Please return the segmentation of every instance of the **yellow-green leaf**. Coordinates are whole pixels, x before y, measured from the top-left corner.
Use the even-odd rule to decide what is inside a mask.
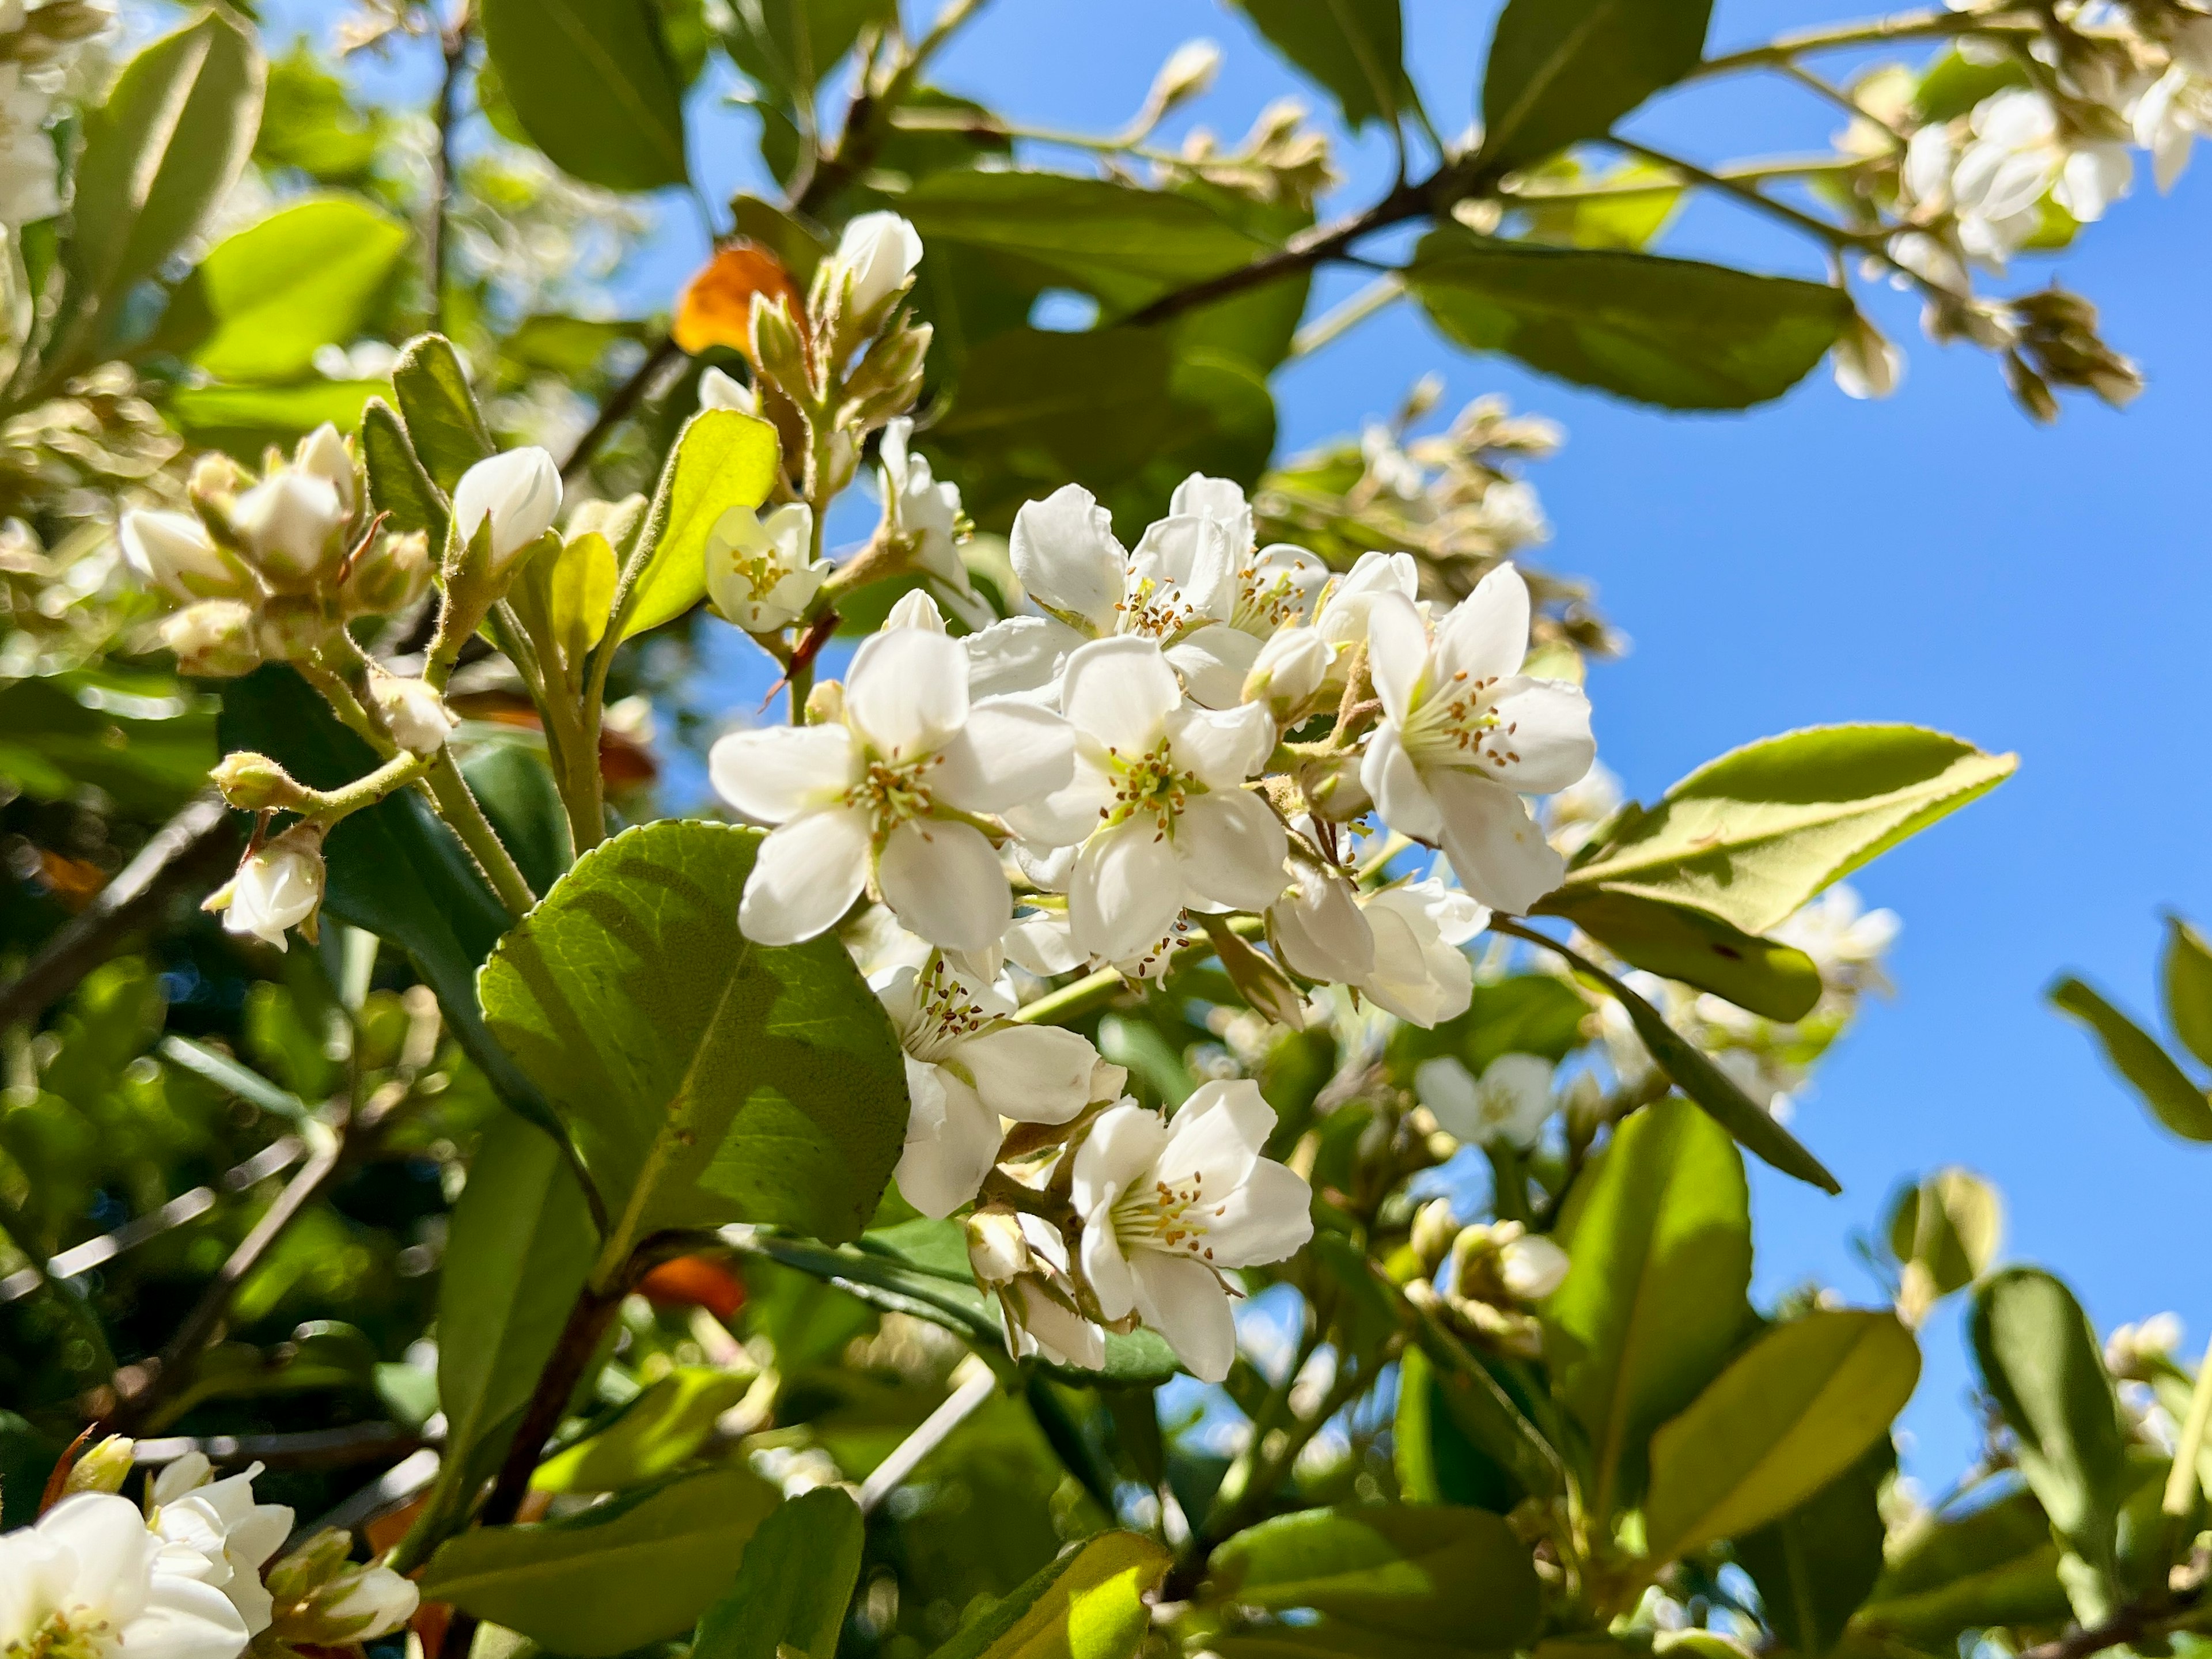
[[[685,614],[704,599],[707,590],[705,550],[713,525],[731,507],[758,507],[769,496],[781,457],[776,431],[769,423],[736,410],[710,409],[688,422],[671,455],[640,544],[651,550],[629,585],[621,637],[629,639]]]
[[[702,1367],[678,1367],[648,1387],[603,1431],[565,1449],[538,1467],[530,1484],[547,1492],[611,1491],[671,1474],[695,1455],[712,1431],[716,1418],[743,1398],[753,1381],[749,1376]]]
[[[1150,1611],[1143,1598],[1164,1575],[1170,1558],[1162,1545],[1133,1534],[1109,1531],[1075,1547],[1023,1583],[939,1650],[933,1659],[1131,1659],[1150,1627]]]

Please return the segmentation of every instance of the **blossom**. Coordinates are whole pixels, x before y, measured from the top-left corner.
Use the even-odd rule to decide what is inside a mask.
[[[1465,1064],[1454,1055],[1438,1056],[1422,1061],[1414,1073],[1416,1096],[1445,1130],[1463,1142],[1526,1150],[1534,1145],[1552,1111],[1552,1064],[1537,1055],[1509,1052],[1493,1060],[1477,1081]]]
[[[1039,1353],[1054,1363],[1098,1370],[1105,1364],[1105,1332],[1079,1309],[1065,1241],[1057,1230],[1038,1217],[987,1207],[972,1214],[967,1224],[970,1263],[979,1283],[994,1293],[1000,1305],[1002,1328],[1009,1352],[1016,1359]]]
[[[1290,844],[1291,884],[1267,912],[1268,932],[1279,956],[1295,972],[1315,981],[1358,985],[1374,972],[1376,959],[1376,938],[1351,883],[1336,866],[1315,855],[1303,838]]]
[[[202,908],[222,914],[226,931],[236,935],[252,935],[283,951],[288,948],[287,930],[297,926],[312,942],[325,885],[325,870],[321,851],[322,830],[302,823],[247,857],[231,882],[205,901]]]
[[[1578,686],[1519,674],[1528,642],[1529,604],[1525,583],[1512,565],[1504,562],[1486,575],[1471,595],[1438,623],[1431,643],[1413,605],[1397,595],[1379,596],[1370,611],[1370,669],[1387,716],[1369,738],[1360,776],[1383,819],[1396,831],[1444,849],[1460,880],[1477,900],[1496,910],[1521,915],[1560,882],[1565,864],[1545,840],[1518,793],[1553,793],[1580,781],[1595,756],[1587,701]]]
[[[1061,678],[1061,706],[1075,733],[1073,774],[1064,788],[1007,814],[1017,833],[1048,847],[1082,843],[1068,877],[1069,914],[1077,947],[1115,961],[1131,957],[1169,934],[1181,909],[1264,911],[1283,890],[1286,834],[1266,802],[1241,786],[1262,768],[1275,743],[1275,730],[1265,710],[1252,704],[1220,713],[1187,705],[1168,659],[1148,639],[1118,638],[1092,641],[1071,654]]]
[[[909,448],[913,424],[912,418],[902,416],[890,422],[884,430],[879,453],[887,521],[893,533],[908,539],[915,562],[929,575],[945,585],[958,599],[970,602],[962,609],[974,611],[976,598],[957,545],[963,532],[960,496],[957,485],[935,481],[929,460]],[[975,611],[976,621],[988,621],[988,611]]]
[[[551,527],[562,500],[562,487],[559,471],[550,453],[541,447],[526,447],[489,457],[471,465],[459,480],[453,495],[453,532],[458,544],[466,549],[475,539],[479,528],[489,525],[489,553],[495,574]]]
[[[2040,225],[2038,205],[2046,194],[2081,223],[2100,220],[2110,203],[2126,194],[2133,167],[2124,146],[2116,142],[2077,140],[2063,132],[2057,110],[2045,93],[2028,88],[2009,88],[1982,101],[1970,118],[1974,137],[1960,154],[1949,179],[1963,246],[1970,254],[2000,264],[2020,248]]]
[[[811,558],[812,514],[806,503],[780,506],[763,519],[744,506],[729,507],[710,530],[704,554],[708,593],[714,609],[727,620],[754,635],[775,634],[802,617],[831,571],[828,561]]]
[[[1334,661],[1329,643],[1316,627],[1295,624],[1280,629],[1262,643],[1245,678],[1241,694],[1243,702],[1266,704],[1279,726],[1290,726],[1302,718],[1325,682]]]
[[[161,643],[176,655],[182,673],[202,677],[222,677],[246,673],[262,660],[256,634],[257,613],[252,605],[240,600],[211,599],[187,606],[162,619],[160,630]]]
[[[1080,1265],[1103,1317],[1113,1322],[1133,1311],[1165,1337],[1187,1367],[1203,1382],[1225,1378],[1235,1355],[1235,1329],[1223,1271],[1287,1259],[1311,1237],[1310,1190],[1303,1176],[1261,1154],[1277,1117],[1249,1079],[1201,1084],[1168,1121],[1126,1100],[1102,1115],[1076,1153],[1070,1199],[1082,1220]]]
[[[776,826],[762,844],[741,902],[738,922],[747,936],[764,944],[798,943],[834,926],[873,877],[885,902],[911,931],[945,948],[975,951],[994,944],[1012,916],[1012,894],[990,838],[957,815],[999,812],[1064,787],[1072,769],[1071,734],[1060,718],[1027,703],[969,697],[966,655],[956,641],[922,629],[905,628],[872,635],[857,651],[843,690],[842,719],[830,723],[734,732],[718,740],[709,755],[709,776],[722,798],[750,818]]]
[[[235,595],[248,579],[234,560],[216,544],[197,515],[187,513],[143,510],[125,513],[120,520],[118,538],[127,562],[137,574],[178,599],[188,601]]]
[[[1356,988],[1386,1012],[1418,1026],[1428,1029],[1465,1012],[1472,1000],[1473,967],[1461,946],[1489,925],[1490,911],[1465,894],[1433,878],[1378,891],[1362,899],[1362,910],[1374,939],[1374,964]]]
[[[368,1565],[356,1569],[335,1581],[336,1595],[325,1595],[316,1608],[320,1622],[341,1641],[363,1643],[403,1630],[417,1609],[421,1600],[416,1585],[397,1571],[380,1565]]]
[[[864,318],[902,289],[923,255],[922,241],[912,224],[895,212],[879,211],[859,215],[847,223],[831,259],[830,293],[834,297],[842,292],[849,315]]]
[[[250,1637],[246,1624],[222,1590],[197,1576],[209,1568],[204,1557],[163,1545],[129,1500],[105,1493],[79,1493],[54,1504],[33,1526],[0,1536],[0,1653],[75,1659],[236,1659]]]
[[[758,415],[757,398],[754,390],[720,368],[709,367],[702,374],[698,387],[698,406],[701,410],[732,410],[749,415]]]
[[[149,1492],[149,1528],[164,1544],[161,1559],[179,1572],[220,1589],[240,1615],[250,1634],[258,1635],[271,1624],[272,1598],[262,1582],[262,1570],[290,1532],[295,1512],[287,1506],[257,1502],[251,1484],[263,1468],[258,1462],[241,1474],[215,1480],[206,1455],[195,1450],[167,1465],[154,1480]]]
[[[1362,554],[1349,573],[1327,584],[1316,609],[1314,625],[1333,647],[1346,647],[1366,641],[1370,614],[1376,601],[1386,594],[1395,594],[1411,604],[1418,595],[1418,565],[1409,552],[1386,553],[1371,550]]]
[[[0,65],[0,222],[12,228],[56,216],[63,210],[58,188],[58,161],[53,141],[44,130],[52,100],[24,64],[12,61]]]
[[[421,678],[377,673],[371,678],[370,695],[390,734],[400,748],[419,757],[433,756],[443,746],[459,721],[434,688]]]
[[[1836,884],[1802,906],[1771,931],[1773,939],[1804,951],[1813,960],[1824,982],[1832,988],[1890,990],[1880,963],[1902,928],[1896,913],[1886,908],[1865,910],[1860,896],[1847,884]]]
[[[356,505],[356,477],[353,458],[335,424],[325,421],[300,441],[295,451],[295,467],[330,484],[342,506],[349,514]]]
[[[1088,1040],[1074,1030],[1014,1022],[1012,1005],[994,991],[967,983],[940,956],[916,969],[902,967],[881,977],[875,988],[904,1049],[910,1109],[906,1142],[896,1175],[901,1191],[915,1209],[939,1219],[975,1197],[1001,1145],[1003,1119],[1047,1124],[1067,1123],[1090,1103],[1099,1055]]]
[[[1516,1300],[1524,1303],[1539,1302],[1556,1291],[1566,1279],[1571,1265],[1568,1253],[1547,1235],[1527,1234],[1505,1241],[1498,1250],[1498,1276],[1505,1291]]]
[[[1899,349],[1868,321],[1856,313],[1840,333],[1832,350],[1832,371],[1838,388],[1854,399],[1883,398],[1893,394],[1902,377],[1904,359]]]
[[[280,465],[237,498],[231,509],[232,523],[257,568],[276,586],[309,583],[343,554],[340,536],[351,511],[328,477],[298,467]]]

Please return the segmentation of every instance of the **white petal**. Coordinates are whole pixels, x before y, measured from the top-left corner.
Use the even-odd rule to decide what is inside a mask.
[[[1201,1261],[1144,1249],[1129,1263],[1135,1283],[1137,1307],[1145,1322],[1165,1338],[1188,1370],[1201,1382],[1218,1382],[1226,1378],[1236,1355],[1235,1326],[1228,1293]]]
[[[1048,609],[1085,619],[1097,632],[1109,632],[1115,625],[1116,607],[1122,599],[1126,554],[1112,534],[1110,515],[1087,490],[1069,483],[1040,502],[1025,503],[1017,514],[1009,544],[1010,559],[1027,595]]]
[[[1439,1055],[1421,1061],[1415,1068],[1414,1086],[1417,1099],[1448,1133],[1463,1142],[1478,1143],[1484,1138],[1478,1084],[1464,1062],[1454,1055]]]
[[[1139,818],[1092,836],[1079,854],[1070,883],[1069,911],[1075,942],[1085,952],[1113,961],[1126,960],[1150,949],[1169,932],[1183,902],[1183,880],[1176,850],[1146,818]]]
[[[1249,1176],[1278,1119],[1252,1079],[1212,1080],[1196,1088],[1168,1121],[1168,1139],[1155,1161],[1158,1178],[1179,1186],[1195,1180],[1207,1203],[1220,1204]]]
[[[1500,1055],[1485,1070],[1481,1088],[1491,1099],[1502,1137],[1523,1148],[1534,1146],[1552,1111],[1553,1064],[1539,1056],[1518,1052]]]
[[[75,1594],[117,1619],[129,1620],[143,1603],[143,1586],[158,1547],[135,1504],[112,1494],[82,1493],[64,1498],[38,1520],[39,1534],[66,1549],[76,1560]]]
[[[1443,943],[1420,900],[1401,890],[1376,894],[1364,907],[1375,942],[1375,967],[1360,989],[1381,1007],[1413,1024],[1428,1029],[1465,1012],[1472,1001],[1473,964],[1463,952]]]
[[[1434,682],[1440,685],[1462,672],[1474,681],[1516,674],[1527,653],[1531,610],[1526,584],[1510,561],[1495,567],[1437,627],[1435,652]]]
[[[1052,617],[1018,616],[995,622],[960,641],[969,657],[969,686],[973,696],[1044,692],[1054,686],[1066,657],[1089,637]]]
[[[1402,725],[1409,716],[1431,653],[1425,629],[1412,601],[1393,591],[1375,596],[1368,610],[1368,668],[1389,720]]]
[[[960,730],[969,712],[967,654],[956,641],[921,629],[903,629],[870,636],[856,652],[845,686],[846,720],[876,754],[888,759],[909,759],[939,750]]]
[[[1226,623],[1232,613],[1236,594],[1236,556],[1220,524],[1201,515],[1173,514],[1150,526],[1128,560],[1133,576],[1172,584],[1188,613],[1196,618]]]
[[[885,841],[878,862],[878,878],[884,900],[906,927],[933,944],[956,951],[981,951],[998,942],[1012,916],[1011,891],[996,853],[982,833],[967,823],[917,818],[900,824]]]
[[[973,1090],[943,1069],[908,1059],[907,1066],[912,1105],[906,1141],[895,1175],[901,1193],[915,1208],[933,1219],[941,1219],[975,1197],[994,1162],[1003,1137],[999,1118],[984,1106]]]
[[[1072,848],[1098,827],[1102,810],[1111,805],[1117,787],[1114,775],[1079,748],[1072,759],[1071,774],[1065,787],[1044,796],[1002,809],[1002,817],[1022,840],[1035,848]],[[1064,880],[1040,884],[1064,887]]]
[[[1171,712],[1166,719],[1166,729],[1176,765],[1195,775],[1211,790],[1231,790],[1263,769],[1274,748],[1277,733],[1272,719],[1263,706],[1233,705],[1219,711],[1187,707]]]
[[[1494,708],[1499,725],[1483,734],[1480,748],[1482,774],[1524,793],[1552,793],[1578,782],[1586,775],[1596,753],[1588,700],[1581,688],[1565,681],[1511,678],[1500,684]]]
[[[1056,1303],[1028,1280],[1019,1280],[1012,1290],[1020,1299],[1023,1326],[1040,1352],[1054,1362],[1093,1370],[1103,1369],[1106,1362],[1105,1334],[1100,1327]]]
[[[1087,1214],[1081,1240],[1082,1273],[1097,1299],[1100,1312],[1109,1320],[1119,1320],[1134,1310],[1135,1288],[1129,1263],[1115,1233],[1110,1215],[1102,1209]]]
[[[1537,900],[1557,887],[1565,874],[1565,860],[1548,842],[1518,796],[1509,788],[1459,771],[1439,774],[1432,782],[1444,817],[1443,848],[1463,888],[1479,902],[1498,912],[1524,915]]]
[[[1192,896],[1232,909],[1262,913],[1280,896],[1286,884],[1287,836],[1273,813],[1257,795],[1243,791],[1208,793],[1192,799],[1174,824],[1174,849],[1181,862],[1182,880]]]
[[[1166,716],[1182,702],[1182,691],[1174,672],[1154,644],[1139,637],[1122,636],[1089,642],[1070,654],[1061,677],[1061,708],[1072,724],[1102,744],[1129,756],[1147,752],[1159,738]]]
[[[868,816],[854,808],[837,807],[801,814],[770,833],[761,845],[740,903],[738,923],[745,937],[763,945],[787,945],[815,937],[836,923],[859,896],[866,881],[870,846]]]
[[[1395,723],[1386,721],[1371,734],[1361,761],[1360,781],[1388,827],[1416,840],[1433,844],[1443,834],[1443,819],[1438,805],[1404,747]]]
[[[850,733],[841,725],[771,727],[732,732],[717,740],[708,753],[708,773],[717,793],[740,813],[760,823],[776,823],[837,801],[862,775],[862,757]]]
[[[1127,1100],[1101,1114],[1077,1152],[1070,1191],[1071,1200],[1077,1211],[1088,1218],[1103,1206],[1109,1205],[1133,1182],[1147,1179],[1167,1139],[1167,1126],[1156,1113]],[[1085,1234],[1092,1229],[1086,1219]]]
[[[961,732],[939,751],[939,763],[929,776],[934,795],[962,811],[992,814],[1053,794],[1072,782],[1074,763],[1074,735],[1066,720],[1033,704],[1000,699],[976,703]]]
[[[1003,938],[1006,957],[1025,969],[1042,977],[1049,977],[1074,969],[1088,962],[1087,955],[1074,947],[1067,919],[1064,912],[1037,911],[1017,918]]]
[[[1356,984],[1372,969],[1374,957],[1373,934],[1347,881],[1304,860],[1292,859],[1289,868],[1293,886],[1268,909],[1270,933],[1290,969],[1304,977],[1325,982]]]
[[[1194,630],[1167,647],[1164,655],[1182,679],[1193,701],[1208,708],[1232,708],[1240,701],[1244,680],[1261,649],[1261,641],[1224,623],[1214,623]]]
[[[152,1580],[144,1610],[119,1630],[118,1644],[126,1659],[235,1659],[251,1635],[242,1617],[222,1591],[210,1585],[161,1575]]]
[[[1312,1237],[1311,1190],[1308,1182],[1284,1164],[1264,1158],[1255,1165],[1245,1182],[1232,1194],[1219,1212],[1206,1221],[1206,1245],[1212,1253],[1207,1259],[1216,1267],[1238,1267],[1283,1261],[1297,1252]]]
[[[1079,1114],[1090,1102],[1091,1075],[1099,1058],[1094,1047],[1077,1031],[1042,1025],[1015,1024],[1000,1027],[958,1044],[947,1059],[967,1070],[981,1098],[1000,1116],[1042,1124],[1064,1124]]]

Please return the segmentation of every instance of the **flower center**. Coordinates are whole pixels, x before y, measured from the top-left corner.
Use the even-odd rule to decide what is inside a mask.
[[[734,560],[734,570],[746,582],[755,599],[764,599],[791,572],[776,550],[770,547],[750,556],[738,556]]]
[[[1167,641],[1203,620],[1194,605],[1184,599],[1178,586],[1146,576],[1129,582],[1122,600],[1115,607],[1121,614],[1119,631]]]
[[[1163,836],[1170,831],[1191,795],[1205,793],[1194,773],[1176,769],[1167,741],[1164,738],[1151,750],[1134,758],[1125,757],[1120,750],[1109,746],[1107,752],[1115,782],[1113,801],[1099,809],[1103,828],[1113,828],[1139,816],[1150,816]]]
[[[106,1620],[88,1616],[83,1609],[77,1609],[74,1621],[70,1612],[56,1611],[27,1638],[9,1642],[0,1652],[6,1659],[100,1659],[114,1645],[105,1638],[109,1627]]]
[[[1243,567],[1238,573],[1239,593],[1231,623],[1239,629],[1265,639],[1285,624],[1302,617],[1305,609],[1304,596],[1293,582],[1290,572],[1282,569],[1266,573],[1257,565]]]
[[[1512,745],[1518,722],[1503,721],[1492,703],[1499,681],[1494,676],[1474,680],[1463,670],[1429,692],[1407,720],[1401,736],[1407,750],[1417,764],[1480,770],[1486,768],[1501,771],[1521,758]]]
[[[941,959],[933,955],[922,981],[907,1050],[917,1059],[933,1064],[962,1042],[999,1024],[998,1017],[985,1010],[968,989],[947,971]]]
[[[1110,1213],[1115,1237],[1125,1249],[1143,1248],[1166,1253],[1181,1253],[1210,1262],[1214,1252],[1205,1242],[1209,1224],[1225,1212],[1226,1202],[1209,1203],[1205,1194],[1203,1173],[1194,1172],[1174,1182],[1156,1179],[1150,1187],[1134,1186],[1115,1202]]]
[[[875,836],[878,842],[900,823],[930,814],[934,805],[933,795],[924,781],[928,771],[940,762],[941,755],[932,753],[908,761],[878,759],[871,756],[861,779],[846,792],[845,801],[872,814]]]

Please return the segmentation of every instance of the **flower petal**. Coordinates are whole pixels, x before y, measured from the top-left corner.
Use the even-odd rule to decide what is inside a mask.
[[[1311,1189],[1308,1182],[1288,1167],[1272,1159],[1261,1158],[1217,1214],[1207,1220],[1206,1241],[1212,1266],[1231,1267],[1254,1266],[1285,1261],[1298,1250],[1312,1237]]]
[[[1263,912],[1282,894],[1290,879],[1285,868],[1288,838],[1279,820],[1259,796],[1242,790],[1208,793],[1193,799],[1175,821],[1174,848],[1188,893],[1198,899],[1243,911]]]
[[[730,733],[717,740],[708,753],[708,773],[716,793],[741,814],[772,825],[835,802],[860,778],[862,765],[859,747],[843,726],[773,726]]]
[[[1388,720],[1371,733],[1361,761],[1359,780],[1387,826],[1413,839],[1434,845],[1444,830],[1441,810],[1403,744],[1397,725]]]
[[[1466,892],[1493,910],[1514,915],[1525,915],[1534,902],[1558,886],[1566,872],[1564,858],[1549,844],[1522,801],[1510,788],[1457,770],[1437,775],[1431,782],[1444,817],[1443,848]]]
[[[942,749],[961,728],[969,714],[967,653],[955,640],[921,629],[903,629],[871,635],[857,650],[845,684],[846,720],[878,755],[888,759],[909,759]]]
[[[1077,1116],[1090,1102],[1091,1075],[1099,1057],[1090,1042],[1076,1031],[1042,1025],[1009,1024],[959,1043],[947,1059],[968,1071],[978,1095],[997,1115],[1030,1122],[1060,1125]]]
[[[837,807],[801,814],[771,832],[762,843],[740,903],[738,923],[745,937],[763,945],[791,945],[815,937],[836,924],[859,896],[866,882],[870,842],[869,818],[856,808]]]
[[[1516,678],[1509,678],[1498,687],[1494,709],[1499,724],[1483,733],[1480,746],[1480,772],[1522,793],[1550,793],[1570,787],[1585,777],[1596,754],[1588,700],[1581,688],[1562,680]]]
[[[1421,618],[1412,600],[1394,591],[1375,595],[1368,611],[1368,669],[1389,720],[1402,725],[1410,716],[1430,655],[1430,643]]]
[[[1256,704],[1230,707],[1220,711],[1187,707],[1171,712],[1165,723],[1174,761],[1179,769],[1193,772],[1210,790],[1231,790],[1263,769],[1275,745],[1276,729],[1265,707]]]
[[[1071,775],[1064,787],[1042,797],[1006,807],[1000,815],[1020,839],[1035,848],[1072,848],[1098,827],[1102,811],[1114,802],[1116,787],[1114,775],[1084,750],[1097,748],[1087,738],[1079,744],[1073,758]]]
[[[1152,641],[1131,635],[1090,641],[1070,654],[1061,678],[1061,708],[1072,724],[1102,744],[1129,756],[1145,753],[1158,740],[1167,715],[1181,703],[1183,696],[1173,670]]]
[[[1224,623],[1213,623],[1193,630],[1166,648],[1164,655],[1183,680],[1192,701],[1207,708],[1232,708],[1240,702],[1244,681],[1261,649],[1260,640]]]
[[[1082,1274],[1096,1297],[1101,1314],[1109,1320],[1118,1320],[1133,1310],[1136,1291],[1129,1263],[1115,1233],[1110,1215],[1103,1209],[1087,1213],[1081,1242]]]
[[[998,1115],[988,1110],[973,1090],[942,1068],[908,1058],[907,1067],[911,1109],[906,1139],[895,1175],[901,1193],[915,1209],[933,1219],[941,1219],[975,1197],[994,1163],[1003,1136]]]
[[[1056,678],[1067,655],[1088,638],[1054,617],[1017,616],[995,622],[960,641],[969,658],[969,686],[973,696],[1030,694],[1057,706]]]
[[[1445,1131],[1463,1142],[1478,1143],[1484,1138],[1477,1082],[1464,1062],[1455,1055],[1437,1055],[1419,1062],[1414,1072],[1414,1090],[1419,1103],[1428,1110]]]
[[[1087,490],[1069,483],[1041,501],[1024,504],[1017,514],[1009,544],[1010,561],[1028,596],[1048,610],[1085,619],[1100,634],[1113,629],[1116,607],[1122,599],[1127,554],[1112,534],[1110,515]]]
[[[1069,914],[1076,944],[1088,953],[1116,962],[1148,950],[1167,934],[1182,905],[1183,884],[1176,851],[1146,817],[1094,835],[1079,854],[1069,884]]]
[[[221,1589],[189,1579],[156,1574],[149,1588],[144,1610],[116,1632],[117,1645],[132,1659],[234,1659],[251,1636],[244,1619]]]
[[[1375,966],[1360,990],[1385,1011],[1427,1030],[1466,1011],[1472,1000],[1473,969],[1465,953],[1445,944],[1421,901],[1401,890],[1376,895],[1364,907],[1375,941]]]
[[[915,818],[898,825],[885,841],[878,865],[878,879],[884,897],[902,924],[931,942],[951,950],[977,951],[995,945],[1012,916],[1011,891],[996,852],[979,830],[962,823]]]
[[[1529,635],[1530,608],[1526,583],[1510,561],[1495,567],[1437,627],[1432,684],[1441,685],[1462,672],[1474,681],[1516,674],[1526,655]]]
[[[1154,1163],[1158,1178],[1174,1185],[1198,1184],[1207,1204],[1219,1204],[1248,1178],[1278,1118],[1251,1079],[1212,1080],[1196,1088],[1168,1122],[1168,1139]]]
[[[1168,1137],[1166,1125],[1157,1113],[1126,1100],[1101,1114],[1077,1152],[1070,1190],[1071,1201],[1077,1211],[1086,1218],[1085,1234],[1092,1230],[1089,1218],[1103,1206],[1109,1206],[1133,1182],[1147,1178]]]
[[[1202,1382],[1217,1382],[1225,1380],[1236,1356],[1235,1327],[1229,1294],[1201,1261],[1146,1249],[1136,1254],[1130,1262],[1137,1309],[1145,1322],[1165,1338],[1189,1371]]]
[[[939,799],[963,811],[994,814],[1064,789],[1073,778],[1074,737],[1066,720],[1034,704],[1000,699],[976,703],[961,732],[939,751],[939,764],[929,775],[933,793]]]

